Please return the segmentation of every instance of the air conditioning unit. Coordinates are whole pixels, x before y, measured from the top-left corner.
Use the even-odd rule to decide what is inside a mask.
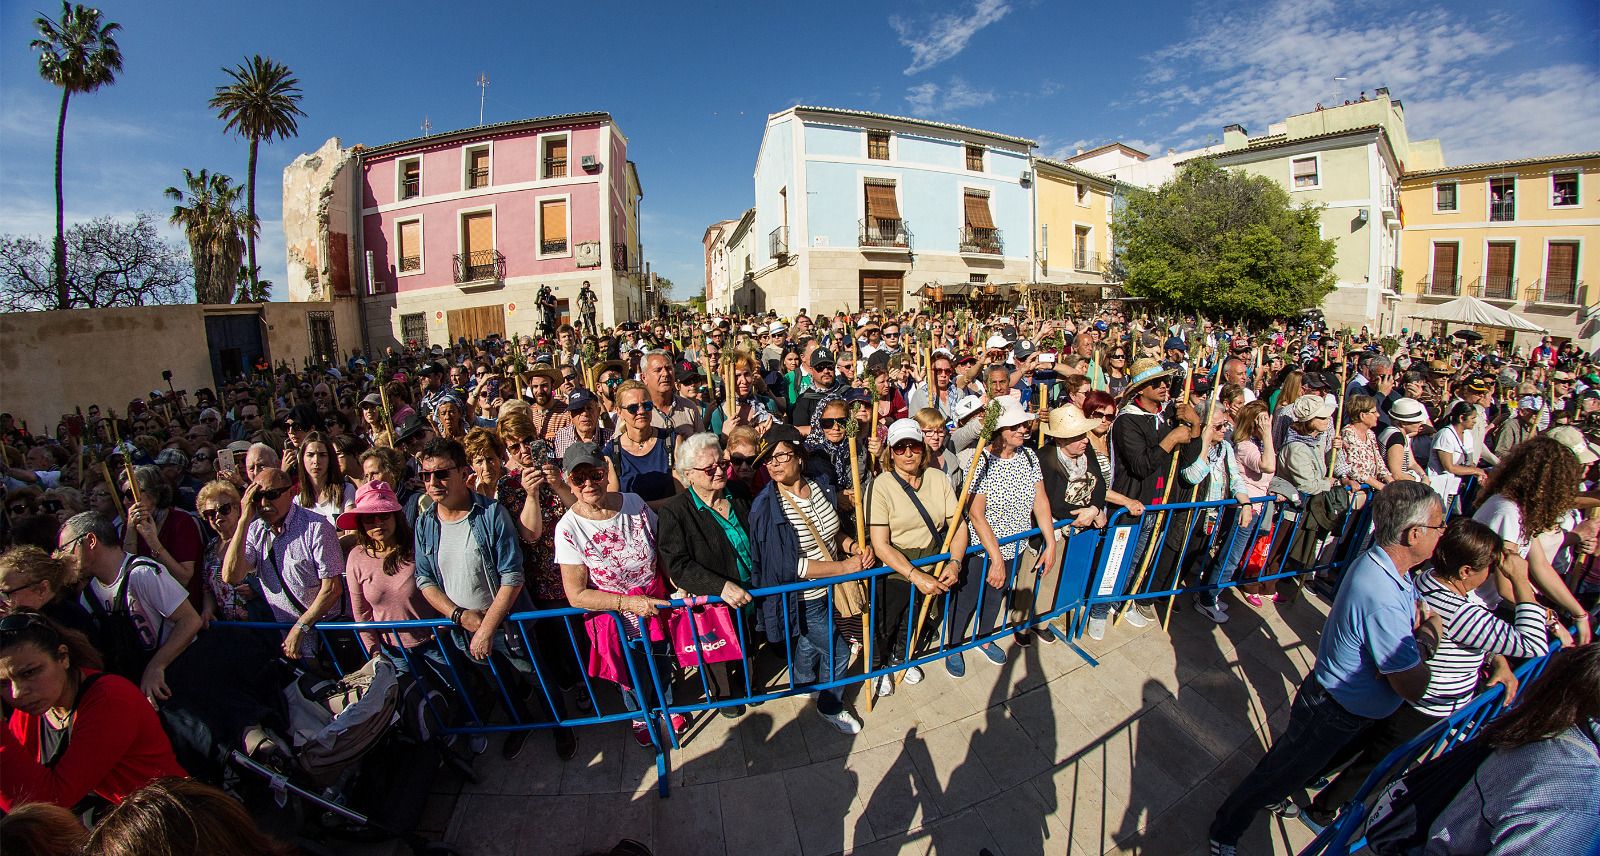
[[[1021,184],[1030,184],[1033,180],[1033,172],[1030,170],[1023,170],[1018,177]]]
[[[585,170],[593,170],[598,169],[599,165],[596,157],[592,155],[583,155],[580,160],[581,167]]]

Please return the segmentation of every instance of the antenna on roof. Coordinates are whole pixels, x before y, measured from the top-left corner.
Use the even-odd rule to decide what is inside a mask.
[[[424,136],[431,134],[431,123],[426,113],[421,124],[421,130]]]
[[[480,87],[480,127],[484,122],[484,105],[486,97],[486,91],[490,81],[487,73],[480,73],[476,81],[476,85]]]

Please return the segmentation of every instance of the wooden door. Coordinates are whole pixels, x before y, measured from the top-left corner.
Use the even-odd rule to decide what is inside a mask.
[[[1428,293],[1431,294],[1454,295],[1458,266],[1458,257],[1459,245],[1455,243],[1436,243],[1434,248],[1433,266]]]
[[[1488,246],[1488,256],[1486,261],[1484,297],[1494,299],[1512,299],[1515,244],[1506,242],[1491,242]]]
[[[862,271],[860,275],[860,308],[864,310],[871,309],[893,313],[900,313],[903,301],[903,272],[884,272]]]
[[[447,324],[451,343],[457,342],[463,337],[472,343],[486,338],[491,334],[505,335],[504,308],[502,304],[487,305],[447,311]]]

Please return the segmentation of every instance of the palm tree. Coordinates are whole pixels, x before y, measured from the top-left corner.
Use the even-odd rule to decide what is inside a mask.
[[[66,247],[64,217],[63,170],[64,128],[70,96],[74,93],[87,93],[114,82],[115,75],[122,70],[122,55],[113,35],[121,28],[120,24],[104,21],[99,10],[63,2],[59,21],[40,16],[34,20],[39,37],[31,41],[30,48],[39,52],[39,74],[46,80],[62,89],[55,154],[56,231],[54,251],[54,276],[58,309],[70,308],[66,276]]]
[[[217,88],[209,104],[225,122],[225,129],[249,139],[247,211],[249,221],[256,224],[256,171],[259,142],[297,136],[297,118],[306,114],[297,106],[302,97],[297,80],[288,67],[257,54],[234,69],[222,69],[234,82]],[[248,260],[251,294],[259,293],[255,231],[247,234]]]
[[[174,206],[169,223],[183,227],[189,242],[194,271],[196,299],[201,303],[232,303],[244,247],[243,235],[255,233],[255,224],[238,204],[244,188],[233,185],[231,177],[221,174],[212,174],[203,169],[198,173],[184,169],[186,191],[177,187],[167,187],[165,195],[179,204]]]

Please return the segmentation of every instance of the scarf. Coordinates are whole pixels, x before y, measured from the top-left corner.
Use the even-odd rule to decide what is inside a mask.
[[[811,415],[810,424],[811,430],[804,443],[808,453],[822,452],[828,456],[837,485],[844,489],[851,485],[851,465],[847,440],[832,444],[826,439],[824,431],[820,425],[822,415],[832,403],[845,401],[840,394],[828,392],[817,404]],[[845,412],[849,413],[848,405]]]

